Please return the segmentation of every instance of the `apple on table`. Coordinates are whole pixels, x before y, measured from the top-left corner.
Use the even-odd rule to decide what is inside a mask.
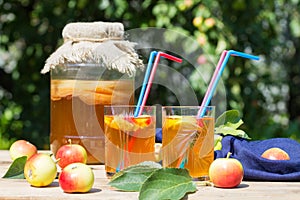
[[[69,139],[69,144],[66,144],[60,147],[57,152],[55,158],[57,159],[58,163],[58,164],[62,169],[68,165],[72,163],[74,163],[78,162],[86,164],[87,160],[87,153],[84,147],[78,144],[72,144],[70,140]]]
[[[70,140],[68,144],[64,145],[59,148],[56,154],[56,158],[58,163],[62,170],[59,175],[58,180],[59,178],[59,185],[62,190],[67,193],[85,193],[90,191],[94,183],[94,174],[91,168],[86,164],[87,160],[87,153],[84,147],[78,144],[72,144]]]
[[[35,145],[34,145],[28,141],[24,140],[17,140],[11,145],[9,151],[11,159],[14,160],[18,158],[23,156],[27,156],[27,160],[28,159],[32,156],[37,153],[37,149]]]
[[[219,158],[213,161],[209,169],[209,176],[210,180],[214,185],[215,187],[226,188],[232,188],[236,187],[242,182],[244,173],[243,167],[240,161],[234,158],[229,158],[231,154],[229,151],[226,158]]]
[[[37,187],[42,187],[50,185],[53,182],[57,175],[57,169],[55,161],[53,160],[49,154],[42,153],[39,153],[35,154],[26,161],[24,168],[24,175],[26,179],[30,184],[31,185]]]
[[[83,163],[73,163],[71,164],[70,164],[64,168],[62,170],[59,176],[59,184],[62,190],[67,193],[84,193],[90,191],[94,183],[94,174],[91,168],[87,165]]]

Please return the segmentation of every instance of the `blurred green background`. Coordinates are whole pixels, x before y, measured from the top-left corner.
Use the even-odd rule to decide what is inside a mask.
[[[200,48],[205,50],[199,57],[198,64],[210,64],[204,61],[209,57],[216,64],[223,49],[231,49],[259,55],[262,61],[256,63],[243,59],[235,59],[230,61],[222,77],[226,90],[227,109],[238,109],[245,123],[242,128],[254,139],[262,139],[274,137],[288,137],[299,140],[300,114],[300,0],[258,0],[254,1],[240,0],[194,0],[164,1],[148,0],[144,1],[106,0],[95,1],[81,0],[68,0],[64,1],[56,0],[0,0],[0,149],[7,149],[15,139],[26,139],[37,145],[41,149],[49,149],[49,80],[49,74],[41,76],[40,71],[44,65],[45,61],[62,43],[61,31],[67,23],[79,21],[99,21],[122,22],[126,30],[143,27],[154,27],[172,29],[187,35],[197,41]],[[206,86],[203,87],[203,80],[194,72],[195,68],[185,64],[178,69],[191,81],[193,88],[199,97],[203,96]],[[170,92],[156,85],[152,90],[148,104],[176,104],[170,97]]]

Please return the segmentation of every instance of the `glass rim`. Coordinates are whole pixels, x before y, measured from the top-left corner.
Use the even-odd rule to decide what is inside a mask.
[[[189,108],[196,109],[194,108],[200,109],[201,107],[208,108],[214,108],[217,106],[162,106],[162,108]]]
[[[138,107],[151,108],[156,108],[156,106],[154,105],[150,106],[152,105],[143,106],[131,105],[104,105],[104,107],[108,108],[112,107],[127,108],[134,108]]]
[[[103,64],[101,63],[93,63],[89,62],[83,63],[85,62],[80,62],[78,63],[69,63],[59,64],[56,66],[61,67],[65,67],[63,66],[68,67],[103,67]]]

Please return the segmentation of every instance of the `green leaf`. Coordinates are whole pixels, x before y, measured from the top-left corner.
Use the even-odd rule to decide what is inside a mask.
[[[114,175],[109,183],[109,185],[122,190],[125,191],[139,191],[142,185],[149,176],[155,171],[163,167],[159,164],[154,162],[148,161],[141,163],[137,165],[131,166],[119,172]]]
[[[215,128],[215,134],[221,134],[225,136],[226,135],[230,135],[242,138],[248,139],[250,140],[251,138],[242,130],[238,130],[234,127],[229,126],[225,125],[221,125],[221,126]]]
[[[221,115],[217,118],[215,125],[215,134],[220,134],[224,136],[226,135],[230,135],[238,137],[248,139],[252,139],[242,130],[238,130],[238,129],[243,123],[242,119],[240,119],[239,112],[236,110],[228,110],[230,111],[226,111]],[[215,146],[215,148],[221,148],[221,145],[220,147],[221,139]],[[220,146],[216,147],[218,144]]]
[[[197,191],[195,183],[193,183],[192,178],[186,169],[168,168],[163,168],[153,172],[151,176],[145,181],[141,188],[139,196],[139,200],[145,200],[149,199],[150,200],[154,199],[158,200],[167,199],[178,200],[183,198],[187,193],[193,192]]]
[[[223,138],[223,136],[217,136],[219,137],[215,139],[214,144],[214,150],[221,150],[222,148],[222,143],[221,142]]]
[[[27,158],[27,156],[23,156],[14,160],[12,164],[10,166],[8,170],[4,176],[3,177],[3,178],[18,179],[24,179],[24,168]]]
[[[236,123],[227,122],[225,125],[228,127],[232,127],[230,128],[236,129],[242,125],[243,123],[243,122],[241,119]]]
[[[226,124],[228,122],[232,123],[233,124],[238,123],[240,120],[240,115],[238,110],[229,110],[227,111],[226,111],[217,118],[216,121],[215,126],[217,127],[221,125]]]

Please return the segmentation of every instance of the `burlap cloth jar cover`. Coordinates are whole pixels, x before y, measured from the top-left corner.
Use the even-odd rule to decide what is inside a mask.
[[[144,66],[138,55],[134,49],[135,43],[124,40],[124,28],[122,24],[116,22],[112,23],[106,22],[79,22],[67,24],[63,29],[62,34],[64,41],[63,45],[58,48],[46,61],[44,68],[41,71],[41,73],[46,73],[57,66],[67,66],[67,64],[90,63],[106,67],[109,69],[115,69],[122,73],[126,73],[130,75],[134,74],[138,68],[143,68]]]

